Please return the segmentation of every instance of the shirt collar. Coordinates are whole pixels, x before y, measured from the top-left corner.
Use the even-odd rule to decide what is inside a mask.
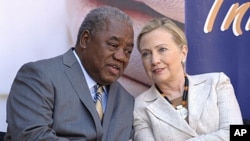
[[[75,51],[74,49],[73,52],[81,68],[87,82],[88,87],[90,90],[93,86],[94,87],[95,84],[96,86],[96,83],[89,75],[82,64],[78,56]]]

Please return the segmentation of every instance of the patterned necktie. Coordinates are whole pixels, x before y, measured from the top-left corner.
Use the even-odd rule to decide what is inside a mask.
[[[96,109],[100,118],[101,121],[103,117],[102,99],[103,90],[103,86],[97,85],[96,84],[95,89],[96,94],[94,98],[96,105]]]

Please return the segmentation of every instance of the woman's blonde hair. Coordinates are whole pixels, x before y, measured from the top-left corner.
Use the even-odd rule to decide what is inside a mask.
[[[174,41],[177,45],[178,46],[181,48],[184,46],[182,45],[187,45],[187,40],[185,35],[182,29],[176,25],[173,21],[165,17],[161,18],[155,18],[148,22],[142,29],[137,38],[137,47],[140,52],[140,48],[139,44],[143,35],[152,31],[156,29],[161,28],[165,29],[167,32],[171,34]]]

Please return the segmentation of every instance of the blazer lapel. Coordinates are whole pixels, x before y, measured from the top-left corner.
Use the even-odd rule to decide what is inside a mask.
[[[191,127],[195,130],[196,130],[198,121],[199,121],[201,115],[206,101],[210,91],[210,85],[206,85],[206,80],[205,78],[188,76],[189,82],[188,102],[189,116],[189,123],[190,127]]]
[[[150,90],[147,97],[146,97],[145,101],[148,103],[147,108],[153,115],[157,117],[161,120],[174,127],[184,132],[193,136],[197,135],[196,134],[193,129],[191,129],[187,123],[172,106],[172,105],[165,100],[156,89],[154,85],[150,88]]]
[[[63,55],[63,62],[67,67],[67,69],[65,69],[65,73],[71,83],[72,87],[75,89],[76,93],[82,102],[91,114],[94,120],[96,126],[97,132],[97,134],[101,134],[102,132],[102,128],[99,117],[96,111],[94,103],[92,98],[83,73],[78,62],[77,61],[71,49]]]

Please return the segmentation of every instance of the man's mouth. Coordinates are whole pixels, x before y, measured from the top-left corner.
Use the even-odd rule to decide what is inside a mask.
[[[120,70],[120,67],[117,65],[110,65],[109,64],[108,69],[110,73],[115,75],[119,74]]]

